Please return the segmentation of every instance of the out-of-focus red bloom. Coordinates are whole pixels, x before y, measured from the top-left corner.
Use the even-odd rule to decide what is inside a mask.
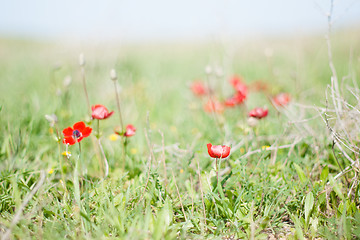
[[[273,98],[273,102],[278,106],[283,106],[287,105],[290,101],[291,97],[290,99],[290,94],[286,93],[281,93],[277,95]]]
[[[99,120],[108,118],[109,117],[114,113],[114,111],[110,112],[108,110],[105,106],[98,104],[91,107],[92,111],[92,118],[95,119],[99,119]]]
[[[246,84],[243,82],[242,78],[241,78],[237,76],[233,76],[230,80],[231,85],[232,85],[237,92],[243,95],[244,99],[246,99],[248,91]]]
[[[213,112],[222,113],[224,111],[224,107],[223,106],[220,102],[215,99],[211,100],[210,98],[207,103],[204,106],[204,110],[207,112]]]
[[[214,145],[214,146],[210,143],[208,143],[207,146],[208,150],[208,154],[213,158],[225,158],[229,156],[231,147],[224,145]]]
[[[74,124],[72,128],[70,127],[65,128],[62,132],[63,132],[64,137],[63,142],[65,144],[73,145],[77,142],[80,142],[83,138],[87,137],[91,134],[92,130],[92,128],[91,127],[87,127],[84,122],[81,121]]]
[[[248,116],[251,117],[253,117],[259,119],[266,117],[268,114],[268,109],[265,109],[258,107],[253,109],[249,112]]]
[[[196,95],[198,96],[202,96],[207,94],[207,91],[203,83],[199,81],[196,81],[192,83],[191,88],[192,92]]]
[[[227,99],[224,104],[229,107],[232,107],[239,104],[243,103],[245,101],[246,97],[242,94],[238,92],[235,95]]]
[[[133,125],[130,124],[126,126],[126,130],[124,134],[125,137],[130,137],[134,135],[135,135],[136,129]]]

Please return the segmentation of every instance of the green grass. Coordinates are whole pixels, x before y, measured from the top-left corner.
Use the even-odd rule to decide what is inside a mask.
[[[325,107],[325,88],[330,82],[331,72],[328,66],[326,42],[322,36],[287,38],[239,43],[235,41],[225,43],[172,45],[79,47],[11,40],[0,40],[0,234],[10,229],[12,239],[84,239],[175,239],[224,239],[231,237],[238,239],[265,239],[269,237],[293,239],[313,238],[336,239],[353,239],[360,236],[359,186],[356,182],[349,196],[350,185],[359,178],[353,169],[344,177],[333,179],[342,169],[350,165],[337,148],[332,151],[332,140],[325,124],[320,117],[304,122],[297,121],[319,115],[317,111],[301,105]],[[224,77],[210,77],[210,83],[221,101],[233,93],[227,79],[234,74],[242,75],[248,84],[260,79],[267,83],[270,95],[284,91],[292,94],[292,104],[278,113],[272,106],[263,92],[251,92],[245,106],[226,110],[215,117],[203,111],[203,100],[194,96],[188,86],[195,79],[206,79],[204,69],[207,64],[220,64],[224,70]],[[69,146],[72,156],[68,159],[60,154],[66,147],[56,140],[56,127],[51,128],[44,116],[53,113],[57,114],[59,131],[79,121],[87,121],[96,131],[96,124],[90,122],[78,64],[80,49],[84,52],[86,60],[85,71],[91,104],[103,104],[116,113],[110,118],[101,122],[102,143],[110,166],[110,176],[103,181],[102,162],[94,134],[83,140],[79,171],[80,193],[74,187],[74,170],[78,155],[78,145]],[[340,77],[350,74],[359,76],[360,36],[356,31],[342,31],[333,36],[334,62]],[[116,69],[120,86],[121,106],[125,124],[133,124],[137,129],[136,135],[130,138],[124,160],[120,140],[110,141],[108,137],[119,123],[113,84],[108,75],[111,68]],[[231,157],[221,162],[221,185],[216,185],[215,161],[208,156],[206,143],[232,145]],[[258,106],[269,107],[269,115],[254,129],[247,125],[246,110]],[[26,198],[40,180],[41,171],[45,171],[46,179],[34,196],[29,200],[15,225],[10,224]],[[72,82],[68,88],[62,87],[65,76],[71,76]],[[273,48],[273,56],[268,58],[264,55],[264,48]],[[289,146],[269,151],[266,147]],[[163,158],[166,163],[166,180],[163,165]]]

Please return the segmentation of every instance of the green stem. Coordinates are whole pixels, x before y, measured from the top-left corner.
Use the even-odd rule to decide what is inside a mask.
[[[67,194],[66,182],[65,175],[63,168],[63,161],[61,151],[61,142],[60,138],[61,139],[58,128],[57,124],[55,124],[56,133],[58,141],[58,147],[59,159],[60,169],[61,177],[63,184],[65,193]],[[67,149],[66,150],[67,152]]]
[[[86,85],[85,70],[83,66],[81,68],[81,73],[82,77],[83,87],[86,99],[87,104],[88,106],[88,110],[91,115],[91,110],[90,103],[89,99]]]
[[[97,136],[96,136],[99,140],[100,138],[100,123],[99,125],[100,120],[98,118],[97,121]]]
[[[219,181],[219,177],[218,173],[220,168],[221,163],[221,159],[220,157],[218,162],[218,158],[216,158],[216,163],[217,167],[216,171],[217,177],[217,187],[219,194],[219,196],[223,199],[225,198],[221,184],[221,181]]]
[[[109,167],[107,159],[101,143],[100,136],[100,122],[99,124],[100,120],[98,118],[97,121],[97,136],[96,136],[98,140],[98,144],[102,154],[104,161],[105,172],[104,173],[104,177],[103,179],[107,178],[109,171]]]
[[[122,167],[123,171],[125,171],[125,167],[126,153],[126,145],[127,137],[124,137],[124,139],[121,139],[122,143],[122,162],[123,160]]]
[[[73,180],[74,188],[74,195],[76,203],[78,206],[79,210],[78,215],[78,219],[79,217],[82,227],[84,228],[83,222],[81,217],[80,213],[82,210],[81,200],[80,195],[79,178],[79,174],[78,170],[79,166],[79,163],[81,159],[81,146],[80,142],[78,143],[79,149],[79,153],[78,158],[75,163],[74,174],[74,182]]]
[[[60,169],[61,177],[63,184],[65,193],[67,193],[66,182],[65,176],[63,168],[63,163],[61,151],[61,144],[59,141],[58,145],[59,159]]]
[[[116,97],[117,106],[119,115],[119,116],[121,131],[119,132],[123,132],[124,130],[122,115],[121,113],[120,100],[118,92],[117,87],[116,81],[114,81],[114,86]]]
[[[217,183],[218,186],[219,181],[218,168],[219,170],[218,162],[218,158],[216,158],[216,169]]]

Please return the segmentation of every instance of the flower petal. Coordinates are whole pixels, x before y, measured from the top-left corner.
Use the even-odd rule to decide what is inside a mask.
[[[92,128],[90,127],[85,127],[82,132],[82,137],[87,137],[91,134],[92,130]]]
[[[211,147],[211,150],[213,154],[216,158],[221,158],[223,153],[223,149],[222,146],[218,145],[215,145]]]
[[[73,129],[71,127],[67,127],[69,128],[66,128],[62,131],[65,137],[70,136],[72,136],[73,132]]]
[[[212,144],[210,143],[207,144],[208,152],[209,156],[213,158],[217,157],[213,154],[212,148]]]
[[[106,118],[111,117],[109,116],[113,115],[114,111],[112,111],[109,113],[108,114]]]
[[[73,137],[66,137],[63,139],[63,143],[66,144],[73,145],[77,142],[76,141]]]
[[[81,122],[78,122],[73,125],[73,129],[76,130],[80,130],[78,131],[83,132],[84,128],[86,127],[84,122],[80,121]]]
[[[230,149],[232,149],[228,146],[224,146],[226,145],[222,146],[222,152],[223,150],[221,158],[225,158],[229,156],[230,152]]]
[[[103,107],[103,105],[99,104],[95,104],[97,105],[93,105],[91,108],[92,111],[95,111],[93,110],[99,107]]]

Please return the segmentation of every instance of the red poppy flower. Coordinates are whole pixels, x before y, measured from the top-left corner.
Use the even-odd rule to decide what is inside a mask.
[[[273,102],[277,105],[279,106],[283,106],[287,105],[290,101],[290,94],[286,93],[281,93],[279,94],[273,98]]]
[[[63,143],[66,144],[73,145],[77,142],[80,142],[83,138],[87,137],[91,134],[92,130],[92,128],[90,127],[86,127],[85,123],[81,121],[82,122],[78,122],[73,125],[73,128],[70,127],[66,128],[62,131],[64,135]]]
[[[237,92],[243,95],[244,99],[246,99],[248,91],[246,84],[243,82],[242,78],[238,77],[239,76],[234,76],[230,81],[231,84]]]
[[[99,120],[108,118],[109,117],[114,113],[114,111],[110,112],[108,110],[105,106],[98,104],[91,107],[92,111],[92,118],[95,119],[99,119]]]
[[[218,113],[222,113],[224,110],[224,108],[222,104],[218,101],[216,99],[212,100],[209,99],[207,103],[204,106],[204,110],[207,112],[213,112],[213,111]]]
[[[258,107],[250,111],[248,115],[249,117],[253,117],[259,119],[266,117],[268,114],[268,109],[265,109]]]
[[[228,157],[230,153],[230,149],[232,149],[228,146],[222,145],[214,145],[214,146],[210,143],[208,143],[207,146],[208,150],[208,154],[213,158],[224,158]]]
[[[134,135],[135,135],[136,129],[133,125],[130,124],[126,126],[126,130],[124,134],[125,137],[130,137]]]
[[[236,105],[240,104],[244,102],[246,98],[244,95],[239,92],[238,91],[235,95],[227,99],[224,104],[229,107],[232,107]]]
[[[202,96],[206,94],[207,92],[207,91],[203,83],[199,81],[196,81],[192,83],[191,88],[192,92],[196,95],[198,96]]]

